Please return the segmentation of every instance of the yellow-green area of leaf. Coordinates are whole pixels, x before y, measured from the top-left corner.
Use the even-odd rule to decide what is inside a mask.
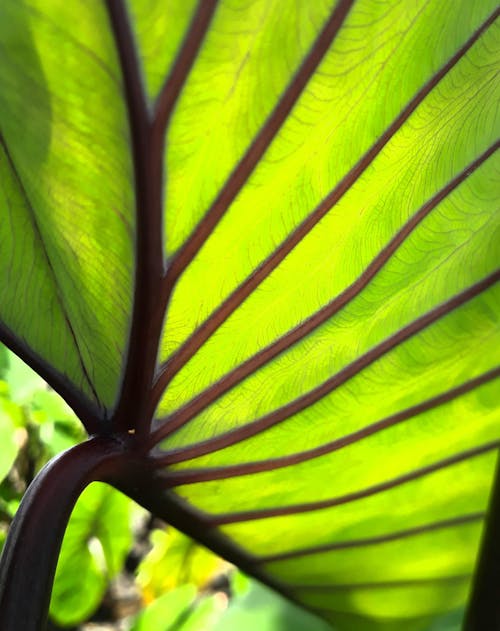
[[[152,549],[141,563],[138,569],[137,581],[140,586],[144,601],[150,603],[164,593],[186,583],[194,584],[200,590],[218,573],[230,566],[217,556],[205,548],[196,544],[193,540],[172,528],[165,530],[155,530],[151,533]]]
[[[111,579],[121,570],[132,541],[130,529],[130,500],[117,491],[101,483],[94,483],[83,492],[74,509],[65,535],[57,568],[55,582],[50,607],[50,615],[60,625],[76,625],[90,616],[97,608]]]

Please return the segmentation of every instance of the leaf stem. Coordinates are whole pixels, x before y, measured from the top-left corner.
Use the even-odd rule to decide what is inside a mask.
[[[58,555],[67,523],[76,500],[87,485],[93,481],[111,479],[121,471],[125,448],[125,444],[111,438],[94,437],[72,448],[50,461],[41,471],[29,487],[11,526],[0,563],[0,630],[5,631],[39,631],[45,627]]]

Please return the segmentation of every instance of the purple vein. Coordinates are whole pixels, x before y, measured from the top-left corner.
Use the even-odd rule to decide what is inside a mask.
[[[464,451],[426,466],[378,484],[364,488],[348,494],[315,502],[311,502],[285,506],[279,506],[215,515],[207,520],[207,525],[214,527],[234,523],[303,513],[330,508],[355,501],[378,494],[433,473],[437,471],[494,450],[498,450],[500,446],[500,441],[496,440]]]
[[[163,151],[165,136],[168,124],[181,92],[204,39],[217,5],[217,0],[199,0],[197,8],[179,54],[172,70],[159,95],[155,109],[155,124],[158,137],[161,141]]]
[[[149,393],[156,355],[156,350],[151,330],[155,309],[155,295],[163,270],[161,231],[161,185],[148,176],[151,170],[151,122],[133,33],[124,3],[119,0],[106,0],[106,5],[115,42],[121,70],[131,138],[135,193],[135,220],[136,230],[135,253],[135,276],[132,317],[122,382],[113,421],[115,428],[126,432],[140,419],[145,417],[145,406]]]
[[[126,431],[132,427],[131,419],[138,419],[138,431],[144,434],[148,432],[151,418],[150,393],[154,375],[165,306],[160,296],[160,289],[164,279],[162,231],[163,199],[163,169],[165,134],[168,122],[198,51],[216,4],[213,0],[200,2],[185,40],[175,61],[170,75],[160,93],[153,116],[150,115],[132,30],[123,3],[118,0],[105,0],[116,44],[122,72],[132,143],[136,200],[136,266],[133,315],[123,381],[114,420],[115,425]]]
[[[333,42],[355,0],[340,0],[328,21],[293,79],[281,97],[277,105],[228,179],[214,202],[201,221],[173,259],[165,277],[163,287],[163,298],[166,302],[179,276],[196,255],[248,179],[288,116],[307,83]]]
[[[218,450],[246,439],[267,429],[302,411],[330,393],[400,344],[475,297],[500,280],[500,270],[495,272],[474,284],[416,319],[371,349],[318,386],[300,397],[264,416],[206,441],[186,448],[180,448],[165,456],[165,458],[182,453],[186,459],[191,458]],[[172,420],[152,434],[151,442],[152,446],[193,418],[199,410],[204,408],[213,400],[222,394],[217,391],[222,381],[209,389],[213,393],[210,399],[206,391],[172,416]]]
[[[151,152],[152,156],[150,178],[157,183],[157,189],[159,212],[162,212],[163,197],[164,157],[167,129],[191,69],[197,57],[206,35],[219,0],[199,0],[198,5],[185,38],[168,77],[163,86],[156,102],[151,131]],[[168,296],[164,295],[158,300],[158,312],[159,326],[161,327]],[[165,283],[165,275],[162,269],[162,277],[158,293],[162,284]],[[156,346],[158,346],[161,330],[158,330]],[[161,216],[158,221],[160,231],[162,228]]]
[[[86,366],[77,337],[66,306],[63,292],[61,287],[44,238],[36,214],[5,140],[2,134],[0,134],[0,144],[3,149],[13,175],[15,179],[29,215],[35,237],[40,244],[42,255],[45,260],[49,274],[54,284],[56,297],[62,315],[74,344],[80,366],[84,379],[87,383],[95,400],[96,405],[100,407],[100,400]],[[95,420],[89,419],[91,425],[95,425]],[[103,415],[101,410],[99,417]]]
[[[165,471],[163,479],[166,487],[221,479],[273,470],[305,462],[344,448],[413,418],[418,415],[443,405],[495,379],[500,377],[500,366],[464,383],[437,396],[405,409],[361,429],[319,446],[308,450],[279,457],[264,460],[217,467],[175,471]],[[177,461],[174,455],[168,455],[156,461],[159,466],[169,464]],[[181,453],[178,458],[185,459],[185,454]]]
[[[327,212],[336,204],[358,179],[417,107],[431,91],[468,51],[481,35],[493,22],[500,13],[497,9],[458,51],[418,92],[384,133],[331,192],[293,233],[240,285],[186,341],[170,359],[163,365],[154,387],[153,397],[156,404],[168,384],[196,352],[244,301],[271,273],[296,246],[314,227]]]
[[[469,514],[463,515],[431,523],[425,524],[404,530],[389,533],[382,535],[350,540],[342,541],[335,543],[314,546],[265,556],[258,559],[258,563],[267,563],[287,560],[295,558],[338,550],[350,549],[387,543],[417,536],[438,530],[442,530],[471,523],[482,520],[486,517],[486,512],[476,512]]]

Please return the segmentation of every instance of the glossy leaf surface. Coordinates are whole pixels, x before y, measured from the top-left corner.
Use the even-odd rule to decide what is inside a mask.
[[[91,0],[81,6],[59,0],[5,0],[0,9],[0,51],[14,51],[0,63],[0,209],[0,275],[1,337],[42,373],[76,410],[91,433],[112,431],[137,437],[137,451],[151,469],[147,505],[153,504],[167,521],[175,511],[184,529],[342,629],[425,629],[435,617],[462,606],[469,592],[500,443],[499,382],[499,328],[498,97],[499,22],[494,1],[301,0],[297,2],[232,0],[189,2]]]

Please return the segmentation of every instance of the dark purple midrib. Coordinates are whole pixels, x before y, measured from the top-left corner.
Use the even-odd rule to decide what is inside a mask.
[[[170,359],[164,364],[155,384],[153,395],[156,404],[167,386],[173,378],[200,348],[243,302],[271,273],[296,246],[309,233],[325,214],[331,210],[371,164],[380,152],[418,106],[439,82],[463,57],[482,34],[494,21],[500,12],[499,9],[493,13],[446,64],[423,86],[384,133],[331,192],[294,232],[244,281],[182,345]]]
[[[2,133],[0,133],[0,145],[3,149],[11,170],[12,174],[16,181],[21,195],[25,203],[36,240],[38,241],[50,276],[54,284],[56,299],[74,345],[83,376],[94,398],[93,409],[90,417],[85,416],[82,420],[88,430],[96,425],[97,418],[103,416],[103,407],[83,358],[79,342],[66,306],[63,292],[43,235],[34,209],[21,177]],[[48,375],[51,364],[47,362],[44,372]],[[46,363],[41,357],[36,364],[41,367],[41,362]],[[4,326],[3,333],[7,335],[8,327]],[[62,381],[58,379],[59,383],[54,385],[63,386]],[[24,345],[24,354],[26,354],[27,345]],[[51,370],[51,376],[55,376],[55,372]],[[12,342],[7,338],[7,343]],[[67,388],[63,389],[67,393]]]
[[[453,179],[430,200],[419,209],[372,261],[360,276],[337,297],[298,326],[238,366],[200,394],[166,420],[164,425],[155,433],[154,437],[160,436],[164,438],[184,425],[205,408],[257,370],[301,340],[345,307],[361,293],[383,268],[393,255],[405,242],[419,225],[432,210],[494,153],[500,145],[499,141],[487,150]]]
[[[174,471],[165,470],[163,478],[166,487],[209,481],[274,470],[308,461],[344,448],[395,426],[423,413],[444,405],[500,376],[500,366],[445,392],[411,407],[407,408],[356,431],[314,448],[280,457],[231,465]],[[164,466],[171,463],[168,455],[164,458],[159,458],[156,466]]]
[[[132,321],[122,383],[113,421],[114,430],[129,432],[137,430],[137,437],[140,441],[149,433],[151,420],[150,407],[151,389],[155,373],[158,348],[164,317],[165,305],[161,298],[161,287],[165,277],[162,228],[163,202],[163,164],[166,127],[208,27],[217,2],[210,0],[200,0],[187,35],[173,66],[172,71],[160,93],[154,114],[150,114],[142,80],[139,62],[132,32],[124,4],[116,0],[106,0],[111,26],[115,39],[123,77],[132,144],[132,150],[136,196],[136,265]]]
[[[378,494],[433,473],[437,471],[469,459],[476,457],[493,450],[497,450],[500,446],[500,440],[496,440],[464,451],[431,464],[369,487],[340,496],[319,501],[285,506],[279,506],[229,513],[225,513],[207,517],[205,522],[208,526],[213,527],[242,522],[303,513],[330,508],[355,501]]]
[[[265,564],[299,558],[306,556],[329,552],[339,550],[354,549],[397,541],[422,535],[439,530],[443,530],[473,523],[484,519],[487,514],[483,511],[468,514],[430,523],[424,524],[403,530],[387,533],[382,535],[343,541],[334,543],[308,547],[281,553],[259,557],[257,562]]]
[[[118,0],[106,0],[106,6],[121,68],[130,131],[135,191],[135,220],[136,232],[135,255],[135,277],[131,325],[124,365],[124,372],[117,404],[112,419],[113,428],[117,431],[126,432],[133,429],[139,429],[140,419],[144,419],[144,401],[148,398],[156,351],[150,339],[154,307],[154,290],[159,284],[163,268],[161,236],[158,229],[161,221],[161,205],[159,187],[148,175],[151,165],[151,148],[150,129],[151,123],[132,31],[124,4]]]
[[[176,457],[181,454],[187,459],[213,452],[251,437],[279,423],[312,405],[352,378],[365,368],[379,359],[400,344],[429,326],[455,309],[466,303],[493,285],[500,280],[500,271],[496,271],[413,321],[356,359],[317,387],[291,402],[256,420],[228,431],[223,434],[188,447],[175,449],[165,455],[165,458]],[[160,428],[153,436],[153,444],[164,437],[164,428]],[[190,419],[194,415],[187,417],[180,417],[183,423]]]

